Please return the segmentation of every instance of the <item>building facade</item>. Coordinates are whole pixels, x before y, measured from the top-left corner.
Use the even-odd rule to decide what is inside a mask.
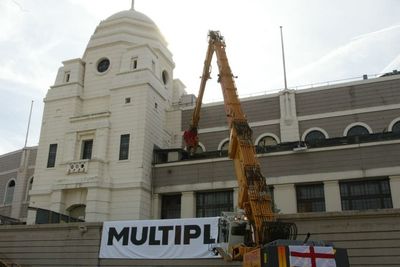
[[[28,204],[30,199],[28,192],[32,187],[34,176],[33,176],[35,164],[37,148],[35,147],[26,147],[26,148],[5,154],[0,156],[0,224],[14,223],[26,221]]]
[[[238,188],[232,161],[228,157],[229,133],[223,102],[202,105],[199,129],[200,144],[197,155],[191,156],[183,150],[182,133],[189,127],[196,97],[185,94],[184,85],[173,76],[174,63],[166,42],[153,21],[143,14],[132,9],[113,15],[100,23],[90,40],[82,58],[64,61],[46,97],[39,146],[19,150],[0,156],[0,224],[24,222],[38,224],[38,211],[45,210],[45,221],[55,223],[73,217],[89,222],[71,224],[0,226],[0,262],[34,266],[57,265],[62,260],[64,265],[130,266],[134,265],[159,266],[239,266],[241,263],[218,260],[136,260],[98,259],[102,221],[119,220],[180,218],[219,216],[221,211],[237,211]],[[377,78],[301,90],[284,90],[278,93],[241,99],[243,108],[253,132],[253,138],[260,164],[272,196],[275,210],[283,221],[295,222],[299,230],[299,241],[312,232],[312,238],[332,242],[338,247],[348,248],[351,266],[397,266],[400,259],[399,235],[400,199],[400,74],[396,71]],[[59,217],[53,221],[52,213]]]
[[[229,134],[223,102],[204,105],[201,112],[199,153],[190,159],[182,149],[182,132],[188,127],[194,106],[194,97],[185,93],[183,84],[173,76],[174,63],[166,42],[153,21],[143,14],[132,9],[113,15],[100,23],[91,38],[82,58],[64,61],[58,72],[55,83],[46,94],[41,134],[36,158],[35,179],[30,195],[28,223],[35,223],[37,207],[93,222],[116,220],[201,217],[220,215],[221,211],[236,211],[238,190],[233,164],[227,157]],[[243,108],[253,132],[253,137],[262,169],[273,196],[276,211],[282,214],[318,212],[338,212],[350,210],[400,209],[400,168],[398,159],[400,155],[400,77],[397,72],[377,78],[302,90],[284,90],[278,93],[242,99]]]
[[[242,99],[242,106],[253,132],[254,141],[263,173],[271,190],[277,212],[284,214],[291,214],[309,212],[337,212],[355,210],[400,209],[400,95],[400,75],[386,75],[382,77],[302,90],[284,90],[276,94]],[[156,157],[153,180],[154,218],[210,216],[216,215],[223,210],[235,210],[238,189],[232,161],[228,159],[226,151],[229,140],[229,133],[223,103],[213,103],[203,106],[199,128],[200,149],[204,152],[190,159],[183,158],[177,150],[162,150],[155,152],[161,155]],[[188,127],[194,107],[182,109],[182,131]],[[173,214],[166,211],[170,209],[175,210]]]
[[[54,84],[49,90],[44,100],[45,104],[35,172],[35,182],[31,191],[31,207],[45,209],[90,221],[137,219],[149,218],[151,214],[152,187],[151,183],[152,163],[152,155],[154,147],[167,147],[173,145],[177,134],[169,122],[171,118],[168,112],[172,103],[177,102],[184,91],[184,85],[178,80],[173,78],[174,63],[166,42],[153,21],[143,14],[132,9],[114,14],[100,23],[91,37],[82,58],[65,61],[59,70]],[[35,223],[36,211],[30,210],[28,216],[28,223]]]

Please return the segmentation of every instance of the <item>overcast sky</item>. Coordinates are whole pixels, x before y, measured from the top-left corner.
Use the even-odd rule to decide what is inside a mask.
[[[209,29],[220,30],[226,39],[228,56],[233,73],[238,76],[236,82],[240,96],[278,91],[283,87],[283,77],[279,26],[283,25],[288,84],[291,89],[301,85],[358,77],[364,74],[376,74],[400,68],[400,0],[394,0],[250,0],[246,1],[232,0],[135,0],[135,9],[149,16],[158,26],[168,42],[176,65],[173,78],[179,78],[187,87],[187,92],[197,94],[207,45],[207,33]],[[100,21],[119,11],[131,8],[131,0],[0,0],[0,154],[23,148],[31,100],[35,100],[28,146],[38,145],[43,107],[43,99],[54,80],[62,61],[82,57],[89,38]],[[220,87],[214,79],[208,82],[205,97],[206,102],[221,99]]]

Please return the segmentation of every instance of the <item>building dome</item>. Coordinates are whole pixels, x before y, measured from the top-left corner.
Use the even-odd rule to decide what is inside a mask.
[[[143,21],[141,22],[149,23],[155,25],[155,24],[149,17],[144,14],[133,9],[129,9],[131,10],[127,10],[121,11],[112,15],[105,20],[105,21],[109,21],[126,18],[134,20]]]
[[[118,42],[123,42],[135,44],[149,44],[157,47],[161,46],[166,47],[167,43],[158,28],[154,21],[144,14],[133,9],[122,11],[109,17],[98,25],[87,46],[87,49],[106,45]]]

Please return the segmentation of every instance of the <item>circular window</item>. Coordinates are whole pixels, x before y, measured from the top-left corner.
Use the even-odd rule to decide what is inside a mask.
[[[168,72],[164,70],[162,73],[162,80],[165,86],[167,84],[169,79],[168,74]]]
[[[101,73],[102,73],[108,70],[109,66],[110,66],[110,62],[109,59],[105,58],[101,60],[100,60],[97,65],[97,71]]]
[[[305,141],[307,142],[311,142],[315,141],[313,142],[320,140],[324,140],[326,138],[324,134],[320,131],[316,130],[313,130],[308,133],[307,134],[305,138]]]

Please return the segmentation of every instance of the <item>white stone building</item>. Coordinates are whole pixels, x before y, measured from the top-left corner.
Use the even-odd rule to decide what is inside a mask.
[[[171,144],[171,140],[181,141],[176,132],[181,127],[173,127],[173,123],[167,123],[172,115],[168,112],[172,104],[179,101],[180,97],[184,92],[184,85],[178,80],[173,78],[174,63],[166,41],[153,21],[143,14],[132,9],[114,14],[99,24],[89,42],[82,58],[67,60],[59,70],[54,84],[49,90],[44,100],[45,104],[35,172],[35,183],[30,193],[31,199],[30,206],[46,209],[76,217],[84,217],[86,221],[137,219],[149,218],[151,213],[151,189],[152,155],[154,147],[164,147],[175,146],[180,144]],[[28,215],[28,223],[33,223],[35,219],[35,211],[31,210]]]

